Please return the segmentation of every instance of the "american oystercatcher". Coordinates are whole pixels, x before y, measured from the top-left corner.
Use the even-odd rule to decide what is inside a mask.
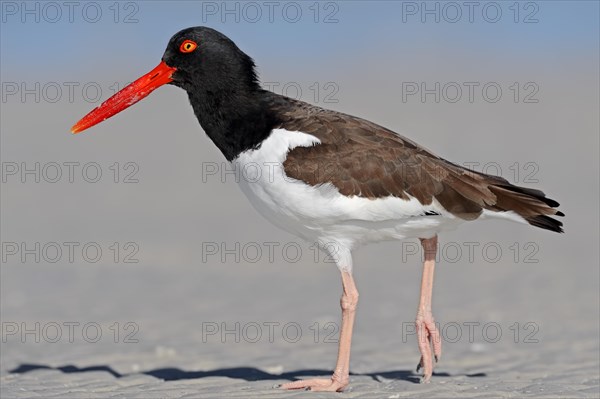
[[[353,116],[325,109],[263,90],[258,81],[253,60],[224,35],[208,27],[193,27],[181,31],[172,37],[158,66],[110,98],[79,121],[71,130],[78,133],[110,117],[139,101],[161,85],[172,84],[185,90],[201,126],[229,162],[240,168],[252,164],[256,174],[240,181],[241,188],[259,213],[276,225],[311,242],[315,242],[334,259],[341,273],[343,291],[341,299],[342,319],[337,362],[332,378],[300,380],[281,385],[286,389],[310,389],[320,391],[341,391],[348,385],[351,340],[358,294],[352,274],[352,250],[365,243],[418,237],[424,249],[424,258],[420,300],[416,320],[418,343],[421,358],[416,371],[423,369],[422,382],[430,382],[434,363],[441,355],[440,335],[432,315],[432,290],[438,233],[456,227],[464,222],[492,218],[516,221],[556,232],[562,232],[562,222],[550,217],[565,215],[556,209],[559,204],[538,190],[513,185],[503,178],[469,170],[443,159],[412,141],[372,122]]]

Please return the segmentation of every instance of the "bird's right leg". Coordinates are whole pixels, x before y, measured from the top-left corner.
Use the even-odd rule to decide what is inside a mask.
[[[351,272],[347,271],[342,271],[342,280],[343,292],[341,300],[342,316],[342,322],[339,341],[339,345],[337,362],[335,370],[331,378],[323,379],[311,379],[294,381],[289,383],[283,384],[280,388],[287,389],[307,389],[315,391],[341,391],[349,384],[349,372],[351,341],[356,308],[358,301],[358,293]]]

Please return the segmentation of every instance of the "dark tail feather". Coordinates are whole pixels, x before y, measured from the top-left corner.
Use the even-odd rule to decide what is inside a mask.
[[[556,201],[545,196],[545,193],[540,190],[511,185],[499,185],[497,186],[511,191],[527,195],[533,197],[538,200],[543,202],[550,207],[555,208],[561,205]]]
[[[562,229],[563,224],[561,221],[557,220],[545,215],[539,215],[532,217],[526,218],[526,219],[530,225],[538,227],[552,231],[560,233],[564,232],[563,227]]]
[[[563,231],[563,223],[549,216],[564,216],[564,213],[556,209],[560,204],[556,201],[546,197],[544,193],[539,190],[521,187],[508,184],[495,184],[488,187],[497,197],[496,204],[492,209],[502,211],[513,211],[520,215],[531,225],[552,231],[562,233]]]

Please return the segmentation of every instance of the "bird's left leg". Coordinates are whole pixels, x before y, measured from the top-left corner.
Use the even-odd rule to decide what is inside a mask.
[[[421,287],[420,301],[415,324],[417,332],[418,346],[421,353],[421,358],[417,368],[417,372],[423,367],[423,376],[420,383],[428,383],[432,375],[433,368],[432,351],[436,363],[441,355],[441,338],[437,327],[435,324],[432,313],[432,295],[435,261],[437,250],[437,235],[428,239],[421,239],[421,243],[424,250],[424,260]]]
[[[339,341],[339,345],[337,362],[335,370],[331,378],[327,379],[312,379],[295,381],[281,385],[282,389],[307,389],[315,391],[341,391],[349,384],[349,369],[351,341],[356,308],[358,301],[358,293],[351,272],[343,270],[342,275],[343,294],[340,301],[342,310],[342,322]]]

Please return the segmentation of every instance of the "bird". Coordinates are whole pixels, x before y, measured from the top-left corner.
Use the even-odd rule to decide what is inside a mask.
[[[434,365],[441,357],[441,339],[432,314],[432,291],[439,234],[456,228],[463,223],[484,219],[501,219],[526,224],[554,232],[563,232],[563,223],[552,216],[565,216],[558,208],[559,202],[549,198],[540,190],[513,185],[504,178],[468,169],[446,160],[413,141],[366,119],[323,108],[263,89],[259,81],[254,60],[223,34],[211,28],[200,26],[181,30],[170,39],[159,65],[95,108],[72,127],[72,133],[79,133],[135,104],[160,86],[170,84],[186,90],[193,111],[205,133],[234,167],[252,171],[256,174],[239,180],[240,188],[257,211],[276,226],[319,246],[335,261],[341,276],[341,324],[337,361],[331,377],[295,380],[279,386],[286,390],[343,391],[349,384],[351,340],[359,295],[353,276],[352,252],[360,246],[374,242],[419,239],[424,251],[419,303],[415,323],[420,358],[416,372],[422,371],[421,383],[430,383]]]

